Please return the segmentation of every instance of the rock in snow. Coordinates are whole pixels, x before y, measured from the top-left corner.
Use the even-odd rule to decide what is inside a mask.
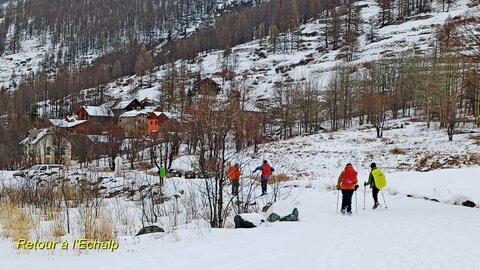
[[[476,207],[476,204],[473,202],[469,200],[465,201],[462,203],[462,206],[470,207],[474,208],[472,207]]]
[[[270,222],[274,222],[278,220],[281,221],[298,221],[298,217],[299,213],[298,209],[292,204],[286,201],[278,201],[271,205],[266,212],[267,220]]]
[[[140,230],[136,235],[137,236],[145,234],[155,233],[160,232],[165,232],[164,229],[159,227],[155,225],[150,225],[152,226],[147,226],[141,229]]]
[[[256,213],[247,213],[238,215],[234,216],[235,228],[252,228],[256,227],[265,222],[263,215]]]

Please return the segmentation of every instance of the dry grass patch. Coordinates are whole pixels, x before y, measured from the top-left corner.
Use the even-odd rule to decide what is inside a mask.
[[[24,239],[28,239],[30,235],[30,231],[35,227],[34,223],[27,208],[22,208],[11,202],[5,203],[0,203],[0,221],[3,229],[1,235],[5,238],[11,238],[15,241],[22,238]]]
[[[285,182],[290,180],[290,177],[287,175],[283,173],[279,173],[277,174],[273,174],[269,179],[269,183],[280,182]],[[261,177],[260,175],[257,175],[249,177],[252,178],[256,181],[260,182],[261,181]]]
[[[468,137],[469,139],[474,141],[477,145],[480,145],[480,135],[469,135]]]
[[[406,155],[406,151],[402,149],[396,148],[395,148],[391,150],[390,153],[396,155]]]

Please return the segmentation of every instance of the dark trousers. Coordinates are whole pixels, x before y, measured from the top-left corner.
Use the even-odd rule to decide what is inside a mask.
[[[261,182],[262,194],[266,194],[267,190],[268,177],[262,176]]]
[[[239,180],[234,180],[230,183],[232,183],[232,194],[233,196],[237,196],[239,191]]]
[[[351,212],[352,212],[351,206],[352,198],[353,194],[355,190],[346,189],[342,189],[342,211]]]
[[[374,203],[378,203],[378,197],[379,189],[374,186],[372,188],[372,194],[374,201]]]

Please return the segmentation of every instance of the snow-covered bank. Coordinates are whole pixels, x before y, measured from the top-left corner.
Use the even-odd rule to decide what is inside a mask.
[[[90,252],[80,255],[64,255],[60,252],[54,255],[39,255],[34,251],[21,255],[10,245],[1,240],[0,259],[6,268],[29,269],[83,269],[91,267],[99,269],[276,269],[475,269],[480,263],[480,248],[474,239],[480,232],[480,210],[412,199],[401,196],[386,195],[388,210],[382,208],[377,211],[370,210],[371,198],[367,196],[367,210],[362,210],[363,197],[358,195],[358,212],[351,217],[335,214],[336,195],[333,191],[328,192],[315,189],[305,189],[299,198],[301,218],[301,222],[268,224],[261,227],[247,230],[215,229],[209,234],[203,235],[191,240],[183,240],[176,242],[167,242],[147,236],[124,242],[116,252]]]
[[[466,196],[478,204],[480,201],[480,180],[478,177],[480,174],[480,167],[474,167],[476,168],[453,169],[447,169],[428,172],[400,172],[392,174],[389,178],[389,187],[392,192],[398,192],[401,194],[408,194],[420,197],[426,197],[443,201],[448,201],[460,196]]]

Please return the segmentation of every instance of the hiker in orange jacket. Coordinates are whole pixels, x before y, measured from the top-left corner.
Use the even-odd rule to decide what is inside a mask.
[[[357,173],[353,168],[352,164],[348,163],[345,168],[346,169],[340,173],[337,183],[337,189],[340,189],[342,192],[342,201],[341,214],[347,214],[352,215],[351,204],[352,198],[354,191],[358,188],[358,184]]]
[[[228,170],[228,176],[232,184],[232,194],[233,196],[237,196],[238,195],[239,185],[240,172],[240,168],[238,163],[235,164],[235,165]]]

